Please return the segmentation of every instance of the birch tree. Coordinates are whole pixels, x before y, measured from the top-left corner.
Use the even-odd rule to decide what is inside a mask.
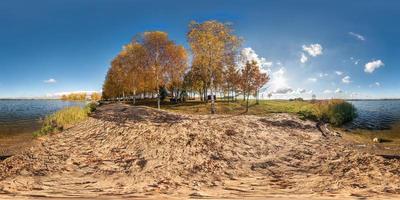
[[[193,22],[189,23],[189,29],[187,36],[193,56],[192,67],[193,72],[202,78],[205,99],[207,99],[207,92],[210,88],[211,96],[211,112],[212,114],[216,113],[214,94],[215,90],[222,81],[223,66],[224,66],[228,56],[234,56],[236,51],[239,46],[240,42],[239,38],[233,34],[233,30],[228,24],[224,24],[216,21],[208,21],[201,23]]]

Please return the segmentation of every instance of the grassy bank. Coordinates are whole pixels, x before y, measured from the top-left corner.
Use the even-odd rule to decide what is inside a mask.
[[[71,107],[67,107],[58,111],[57,112],[45,117],[43,124],[40,130],[34,132],[33,135],[36,137],[46,135],[50,133],[53,133],[58,132],[88,118],[88,116],[95,108],[96,104],[92,103],[90,103],[83,107],[75,106]]]
[[[246,106],[245,101],[238,101],[234,102],[220,101],[216,102],[217,113],[220,114],[235,115],[244,114],[257,115],[261,116],[273,113],[289,113],[296,114],[305,119],[309,119],[313,120],[326,122],[336,126],[339,126],[355,118],[356,116],[356,110],[352,104],[342,100],[329,100],[310,102],[312,101],[300,101],[278,100],[260,100],[258,105],[254,100],[250,102],[251,105],[248,112],[246,112]],[[209,114],[211,105],[198,101],[190,101],[178,104],[167,102],[163,102],[162,109],[177,112],[191,114]],[[156,103],[150,99],[145,101],[139,101],[136,105],[144,105],[152,107],[156,107]]]

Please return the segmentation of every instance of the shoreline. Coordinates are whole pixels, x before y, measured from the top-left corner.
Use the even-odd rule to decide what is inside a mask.
[[[99,107],[89,119],[58,134],[46,136],[24,153],[19,154],[0,162],[0,190],[3,196],[15,195],[21,197],[36,196],[64,198],[72,195],[79,198],[87,198],[103,196],[165,198],[183,197],[210,198],[237,198],[288,197],[284,194],[298,194],[300,198],[327,198],[338,199],[359,197],[387,197],[400,194],[400,175],[387,171],[399,169],[400,161],[358,151],[334,134],[322,134],[314,122],[301,120],[290,114],[272,114],[265,117],[246,115],[239,116],[223,115],[199,115],[181,114],[140,106],[132,106],[121,104],[111,104]]]

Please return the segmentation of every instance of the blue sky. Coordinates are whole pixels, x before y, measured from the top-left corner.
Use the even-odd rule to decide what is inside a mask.
[[[185,35],[190,20],[202,21],[214,19],[224,22],[232,22],[237,34],[244,38],[243,48],[251,48],[260,57],[264,57],[268,65],[272,80],[266,92],[272,92],[274,98],[285,98],[299,96],[308,98],[315,93],[319,98],[342,97],[371,98],[400,97],[400,58],[400,28],[398,20],[400,19],[400,1],[393,0],[379,1],[343,1],[299,0],[254,1],[250,0],[210,1],[180,1],[72,0],[1,0],[0,7],[0,97],[35,97],[62,92],[75,91],[100,91],[110,61],[135,34],[145,31],[158,30],[166,31],[174,41],[187,47]]]

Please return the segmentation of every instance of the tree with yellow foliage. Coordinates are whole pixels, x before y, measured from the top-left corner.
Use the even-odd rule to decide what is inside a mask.
[[[192,22],[189,25],[189,30],[187,34],[188,41],[190,45],[193,56],[192,67],[193,74],[200,77],[203,83],[204,99],[207,99],[207,95],[209,88],[211,95],[211,112],[213,115],[216,111],[215,105],[214,92],[219,85],[223,82],[222,77],[223,69],[230,57],[236,56],[236,52],[240,44],[239,38],[233,34],[233,31],[230,26],[213,20],[214,21],[207,21],[202,23]]]

